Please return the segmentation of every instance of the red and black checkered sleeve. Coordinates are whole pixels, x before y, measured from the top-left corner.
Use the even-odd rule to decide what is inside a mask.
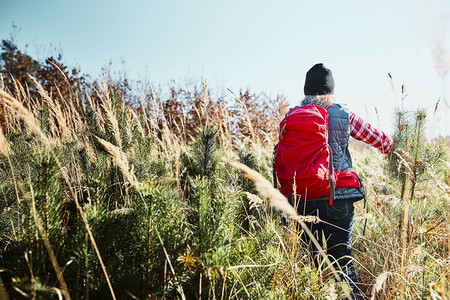
[[[381,153],[385,154],[389,153],[392,149],[394,144],[392,139],[383,132],[376,129],[359,117],[352,112],[351,112],[349,117],[350,119],[350,132],[351,136],[357,140],[364,142],[374,147],[380,149]]]

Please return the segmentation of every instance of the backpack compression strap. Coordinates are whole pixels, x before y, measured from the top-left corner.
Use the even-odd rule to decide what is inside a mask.
[[[329,160],[329,176],[328,180],[330,185],[329,204],[329,205],[333,205],[335,196],[335,180],[334,176],[333,159],[332,149],[328,143],[328,136],[326,145],[328,147],[330,155]],[[328,114],[328,108],[335,103],[329,103],[325,108]],[[328,135],[329,135],[329,128],[327,128]],[[328,120],[327,123],[328,125]]]
[[[329,205],[333,205],[335,196],[335,180],[334,175],[333,160],[333,156],[331,146],[330,148],[329,144],[326,144],[327,148],[328,147],[330,155],[329,162],[329,176],[328,180],[330,185],[329,204]]]
[[[275,168],[275,160],[276,154],[278,143],[274,146],[273,153],[273,161],[272,165],[273,169],[273,185],[275,189],[278,189],[278,183],[277,176]]]

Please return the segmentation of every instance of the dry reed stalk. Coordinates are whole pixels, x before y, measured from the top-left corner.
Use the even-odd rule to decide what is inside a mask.
[[[388,71],[388,75],[390,80],[390,86],[392,91],[394,95],[394,106],[395,108],[397,104],[396,103],[397,98],[395,87],[394,79],[390,71],[389,73]]]
[[[139,113],[142,113],[144,117],[144,125],[148,131],[149,132],[150,132],[150,128],[148,122],[148,115],[147,110],[148,106],[146,102],[147,95],[147,91],[145,88],[143,92],[141,90],[137,89],[136,90],[137,92],[140,96],[140,104],[141,106],[139,110]]]
[[[129,107],[127,108],[129,112],[134,120],[137,126],[137,128],[139,132],[140,133],[142,138],[144,138],[146,134],[145,133],[144,128],[143,128],[140,120],[138,116],[134,110],[134,109],[133,109]],[[130,135],[131,137],[131,134]]]
[[[41,105],[37,98],[38,97],[32,97],[30,91],[29,87],[27,83],[25,83],[26,87],[26,98],[23,100],[27,101],[27,107],[29,107],[30,111],[33,107],[36,109],[41,108]]]
[[[11,113],[9,113],[6,104],[0,101],[0,113],[2,120],[5,131],[7,134],[11,131],[12,131],[12,122],[13,124]],[[10,129],[11,127],[11,130]]]
[[[400,170],[402,166],[404,166],[406,170],[405,173],[407,176],[412,177],[413,175],[413,171],[409,165],[408,160],[407,162],[408,157],[408,153],[406,153],[403,149],[399,148],[392,152],[399,158],[398,169],[397,171],[400,173]]]
[[[275,266],[281,263],[283,261],[277,261],[277,262],[269,264],[264,265],[250,264],[242,265],[232,266],[227,268],[228,271],[244,268],[262,268]]]
[[[296,214],[295,216],[291,215],[291,219],[298,221],[302,221],[308,223],[312,223],[316,224],[320,222],[321,222],[320,217],[308,215],[304,216]],[[248,192],[244,192],[246,195],[250,203],[250,208],[254,208],[257,207],[263,203],[264,201],[258,196]],[[286,212],[284,209],[282,210]]]
[[[321,246],[308,227],[305,223],[299,216],[294,208],[289,203],[286,197],[283,196],[277,189],[273,188],[272,184],[256,171],[243,164],[223,158],[224,161],[239,170],[243,172],[245,177],[253,181],[256,189],[260,194],[266,197],[270,200],[270,205],[285,212],[299,223],[304,231],[309,237],[332,272],[338,282],[342,281],[339,275]],[[348,293],[346,298],[351,299]]]
[[[218,127],[222,137],[226,142],[227,143],[222,143],[226,146],[224,147],[230,148],[233,146],[232,141],[232,131],[230,127],[231,125],[229,111],[225,105],[221,104],[219,107],[218,115],[217,119],[219,120],[218,123],[217,127]]]
[[[23,106],[23,104],[9,94],[3,91],[0,91],[0,100],[4,103],[11,109],[18,114],[18,115],[23,121],[28,129],[42,139],[47,139],[41,130],[39,123],[31,112]]]
[[[70,109],[72,117],[69,119],[71,120],[73,124],[72,131],[75,137],[77,137],[79,133],[86,132],[87,128],[86,124],[81,117],[79,113],[75,108],[73,103],[71,101],[70,105]],[[86,111],[85,105],[82,105],[84,112],[85,115],[86,113],[85,109]]]
[[[251,133],[251,139],[254,140],[255,140],[255,132],[253,127],[248,109],[244,101],[243,101],[230,89],[227,90],[232,93],[232,94],[235,98],[238,104],[244,111],[243,115],[247,121],[250,133]]]
[[[125,126],[126,127],[121,129],[125,131],[124,137],[126,144],[131,145],[131,144],[133,137],[133,132],[134,126],[133,117],[131,113],[130,112],[131,108],[124,108],[125,111],[128,115],[128,120],[125,125]],[[131,151],[135,150],[132,148],[128,150]]]
[[[98,127],[99,128],[101,133],[106,133],[105,124],[106,123],[103,117],[103,114],[100,107],[93,101],[91,96],[87,93],[86,92],[86,97],[88,101],[90,109],[93,111],[96,117],[95,119]],[[98,95],[99,95],[98,91],[96,91]]]
[[[183,144],[183,140],[180,137],[170,130],[167,120],[164,115],[162,118],[162,128],[160,129],[161,137],[163,138],[159,138],[156,134],[155,137],[160,145],[168,161],[174,159],[175,164],[179,164],[178,158],[181,151],[187,147],[187,145]],[[178,125],[175,123],[176,127]]]
[[[61,109],[61,105],[57,103],[50,96],[44,89],[41,84],[39,84],[35,78],[30,75],[29,74],[29,78],[32,79],[39,93],[46,103],[53,114],[52,115],[54,122],[57,120],[58,126],[54,125],[55,129],[55,133],[62,141],[66,141],[71,135],[71,133],[67,126],[67,118],[65,118],[63,113]]]
[[[33,299],[34,300],[36,297],[36,280],[33,273],[32,263],[30,257],[29,259],[28,254],[31,254],[31,251],[29,251],[27,252],[26,251],[24,256],[28,267],[30,272],[31,286],[31,291]]]
[[[81,119],[79,114],[77,110],[75,109],[74,105],[74,101],[67,101],[63,96],[58,86],[56,86],[57,91],[61,102],[56,104],[62,109],[60,109],[64,117],[64,120],[69,133],[68,135],[73,138],[77,139],[77,127],[76,123],[79,123]],[[80,106],[84,108],[84,105]]]
[[[171,123],[171,124],[175,125],[176,130],[174,130],[175,132],[180,134],[180,137],[183,130],[180,128],[184,128],[183,121],[183,119],[180,119],[181,125],[182,126],[180,126],[175,118],[172,119],[171,115],[170,117],[169,115]]]
[[[263,200],[258,196],[248,192],[243,192],[246,194],[247,198],[248,199],[250,203],[250,207],[251,209],[259,206],[263,203]]]
[[[412,200],[408,195],[411,188],[411,184],[410,183],[412,179],[410,174],[407,173],[406,176],[405,187],[405,191],[403,199],[404,203],[403,212],[403,218],[401,222],[403,228],[400,234],[400,244],[399,246],[401,250],[402,254],[400,265],[401,275],[403,275],[407,268],[407,264],[410,262],[409,253],[408,240],[410,224],[410,201]],[[406,285],[402,281],[399,286],[399,290],[401,291],[402,299],[406,293]]]
[[[11,149],[10,145],[8,141],[4,135],[1,126],[0,127],[0,153],[1,153],[6,156],[10,153],[11,153]]]
[[[14,86],[14,90],[12,91],[7,91],[12,94],[14,92],[16,98],[20,98],[21,94],[20,96],[20,90],[18,86],[18,80],[16,80],[11,74],[10,76]]]
[[[132,169],[130,169],[129,165],[128,160],[125,153],[121,151],[118,147],[96,136],[94,137],[108,153],[112,158],[114,163],[122,172],[125,178],[132,187],[138,188],[139,184],[137,181]]]
[[[188,143],[189,140],[194,140],[194,137],[190,134],[186,128],[186,124],[188,123],[187,119],[187,115],[185,110],[183,110],[182,118],[180,118],[180,123],[181,121],[182,128],[180,136],[182,136],[182,139],[180,143],[182,142],[184,143]],[[188,140],[187,134],[189,135],[189,139]]]
[[[270,199],[271,206],[275,207],[285,212],[290,216],[297,216],[297,213],[293,207],[289,203],[285,197],[277,190],[272,187],[271,183],[266,180],[262,175],[243,164],[226,159],[224,161],[243,172],[245,177],[253,181],[258,192],[263,195]]]
[[[203,98],[201,104],[201,109],[202,115],[205,120],[205,122],[204,126],[208,127],[210,119],[209,110],[210,112],[212,102],[208,92],[206,79],[204,80],[202,80],[203,94]]]
[[[160,144],[165,156],[166,156],[167,160],[168,161],[169,161],[171,157],[169,151],[169,146],[171,143],[171,137],[172,133],[165,122],[163,122],[163,127],[161,131],[162,138],[160,138],[156,136],[158,143]]]
[[[5,91],[6,87],[5,87],[3,74],[0,73],[0,90]]]
[[[165,137],[163,141],[161,141],[162,148],[164,149],[167,158],[166,161],[173,161],[174,175],[177,184],[177,188],[181,191],[181,181],[180,177],[181,173],[181,161],[179,158],[182,152],[187,152],[187,144],[183,144],[183,140],[179,138],[166,127],[163,131],[163,137]]]
[[[87,101],[89,105],[89,108],[93,109],[95,105],[93,101],[91,96],[89,95],[90,94],[86,92],[85,94]]]
[[[152,96],[152,109],[153,115],[150,121],[153,128],[155,138],[161,146],[167,158],[170,159],[170,155],[168,151],[168,146],[171,144],[175,144],[174,140],[179,141],[179,137],[172,133],[169,127],[169,124],[165,115],[161,113],[162,109],[161,107],[161,103],[157,101],[156,95],[149,80]],[[162,138],[157,137],[161,133]],[[161,121],[161,125],[159,125],[159,120]]]
[[[69,82],[68,78],[61,68],[54,62],[50,60],[49,62],[56,68],[57,68],[60,73],[61,73],[68,87],[70,92],[69,93],[70,101],[68,102],[72,103],[74,101],[72,97],[72,94],[74,94],[74,92],[72,88],[72,84]]]
[[[31,97],[27,96],[27,94],[24,89],[22,83],[21,85],[19,81],[17,81],[17,85],[16,86],[18,90],[19,95],[21,96],[21,100],[25,103],[28,104],[28,107],[31,107]],[[26,85],[28,91],[28,86],[26,83]],[[28,94],[29,96],[29,93]]]
[[[391,272],[384,272],[377,276],[376,279],[375,283],[373,286],[371,294],[371,300],[375,300],[376,295],[382,290],[383,286],[387,279],[389,275],[392,275]]]
[[[102,107],[108,119],[111,123],[113,132],[117,143],[117,144],[121,150],[122,148],[122,142],[118,123],[117,119],[113,110],[112,103],[110,96],[109,90],[105,82],[102,82],[103,92],[104,90],[105,96],[106,97],[100,97],[102,96],[98,95],[99,97],[102,101],[101,107]]]
[[[150,120],[151,124],[151,128],[155,129],[154,130],[158,129],[158,122],[160,114],[160,103],[157,102],[157,98],[151,83],[149,80],[148,82],[151,92],[152,105],[151,109],[152,115]]]

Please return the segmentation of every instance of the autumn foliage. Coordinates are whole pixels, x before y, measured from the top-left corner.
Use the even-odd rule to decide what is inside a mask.
[[[223,138],[228,139],[234,138],[243,139],[247,138],[256,139],[265,144],[274,142],[277,136],[277,126],[287,110],[288,104],[285,98],[278,94],[273,100],[263,93],[257,95],[249,90],[239,91],[238,95],[231,91],[227,91],[215,99],[210,96],[210,90],[205,79],[199,87],[194,84],[181,87],[172,82],[164,96],[156,95],[153,91],[146,93],[135,92],[133,85],[127,78],[114,79],[111,74],[107,74],[105,81],[120,105],[127,105],[132,107],[137,111],[150,115],[150,110],[157,108],[158,114],[152,112],[151,116],[161,132],[164,125],[173,133],[180,137],[186,142],[191,141],[196,131],[209,123],[215,127]],[[89,105],[89,101],[97,101],[102,96],[99,82],[91,79],[89,75],[83,74],[79,68],[71,68],[62,63],[62,54],[39,61],[18,49],[13,40],[2,40],[1,44],[0,65],[0,72],[4,87],[18,98],[34,99],[39,106],[46,107],[45,98],[36,88],[35,81],[40,84],[51,99],[58,99],[61,106],[71,106],[74,110],[79,112]],[[9,132],[6,127],[4,107],[0,107],[0,123],[5,132]]]

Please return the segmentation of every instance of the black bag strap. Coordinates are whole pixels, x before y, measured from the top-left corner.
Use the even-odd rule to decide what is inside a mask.
[[[335,194],[335,183],[333,161],[333,156],[332,149],[328,142],[329,142],[329,126],[328,126],[327,131],[328,136],[327,137],[327,142],[325,146],[328,147],[330,155],[329,158],[329,177],[328,179],[330,186],[329,204],[332,205],[334,204]],[[335,103],[331,103],[324,107],[328,114],[328,108],[334,104]],[[328,124],[328,120],[327,119],[327,124]]]
[[[363,236],[365,236],[366,229],[367,225],[368,215],[368,207],[365,193],[364,196],[364,200],[365,214],[365,218],[363,232]]]
[[[330,186],[329,205],[333,205],[335,197],[335,180],[334,176],[333,159],[333,155],[332,150],[329,144],[326,144],[325,147],[328,147],[330,155],[329,160],[329,177],[328,179]]]
[[[275,167],[275,161],[276,153],[278,145],[278,143],[274,146],[273,153],[273,160],[272,164],[273,170],[273,185],[275,189],[278,189],[278,182]]]

